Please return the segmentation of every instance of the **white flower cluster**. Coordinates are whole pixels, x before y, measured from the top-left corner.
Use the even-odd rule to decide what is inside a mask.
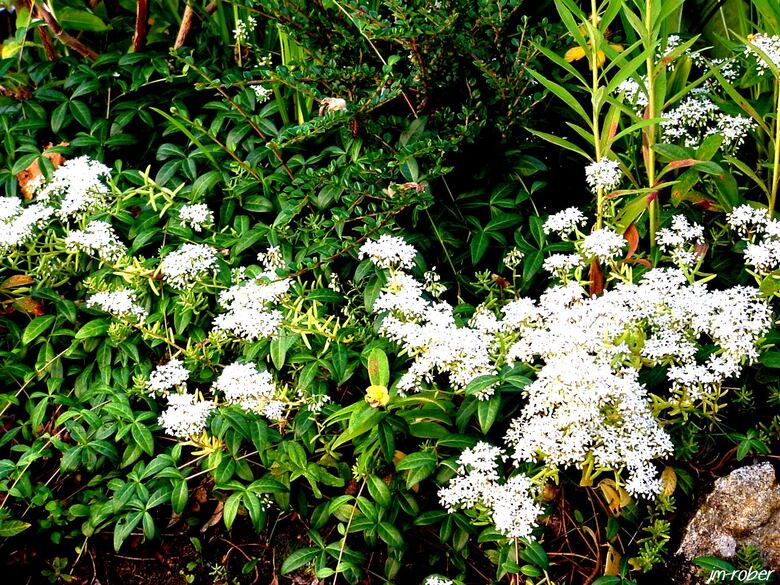
[[[545,234],[557,233],[562,238],[566,238],[579,226],[584,226],[587,220],[584,214],[577,207],[571,207],[550,215],[543,225],[543,230]]]
[[[585,167],[585,179],[594,194],[602,189],[605,192],[610,192],[616,189],[620,184],[623,174],[618,161],[602,157],[599,161],[593,162]]]
[[[213,214],[206,204],[189,204],[181,207],[179,211],[179,220],[185,225],[190,227],[196,232],[201,232],[204,226],[212,225],[214,220]]]
[[[64,221],[70,218],[81,219],[87,214],[105,209],[110,191],[103,181],[109,172],[108,167],[87,157],[83,156],[65,162],[54,171],[50,181],[46,182],[41,174],[28,184],[36,196],[36,202],[29,205],[23,205],[22,201],[15,197],[0,197],[0,254],[4,254],[30,241],[55,216]],[[118,248],[124,249],[114,236],[115,247],[95,248],[92,253],[103,250],[102,259],[117,259]],[[70,246],[71,250],[79,249],[75,242],[80,236],[74,236],[75,240]],[[86,239],[93,237],[86,233]]]
[[[780,222],[770,218],[765,210],[754,208],[748,205],[741,205],[730,212],[727,216],[727,220],[731,228],[748,241],[744,254],[745,262],[753,267],[758,274],[766,274],[780,269]]]
[[[376,240],[370,240],[361,246],[359,253],[359,258],[362,259],[367,257],[376,265],[382,268],[390,268],[409,269],[413,268],[416,254],[415,248],[407,243],[400,237],[383,234]]]
[[[503,262],[506,267],[511,270],[515,270],[519,266],[521,262],[525,255],[517,248],[513,248],[503,257]]]
[[[123,318],[132,318],[139,322],[143,322],[148,315],[148,311],[138,304],[137,296],[135,291],[128,289],[115,290],[117,291],[100,292],[93,294],[87,301],[86,306],[92,308],[98,308],[103,311],[112,315]]]
[[[168,402],[168,407],[159,417],[158,422],[164,429],[166,433],[179,439],[185,440],[200,434],[205,430],[208,418],[215,408],[214,403],[198,399],[195,395],[186,393],[180,394],[170,392],[167,396]]]
[[[82,217],[86,214],[105,209],[109,198],[110,191],[103,180],[110,175],[110,170],[107,166],[86,156],[82,156],[77,158],[65,161],[62,165],[55,169],[49,182],[44,185],[37,193],[36,197],[38,201],[45,203],[58,202],[56,213],[59,218],[63,220]]]
[[[702,255],[700,249],[704,241],[702,225],[690,223],[684,215],[677,215],[672,218],[670,226],[659,230],[656,235],[658,245],[664,251],[670,254],[673,262],[681,267],[685,266],[691,267],[698,263]]]
[[[439,575],[430,575],[424,580],[423,585],[454,585],[454,582],[451,580],[443,577]]]
[[[625,101],[640,111],[645,109],[649,103],[646,90],[646,83],[645,79],[641,79],[641,84],[633,79],[626,79],[618,85],[616,90],[618,94],[622,94]]]
[[[723,136],[722,147],[732,150],[738,148],[744,141],[747,135],[756,127],[756,123],[750,118],[745,116],[732,116],[722,112],[707,94],[706,89],[694,90],[677,106],[664,114],[665,119],[661,123],[662,128],[665,138],[676,140],[688,147],[696,147],[709,136],[717,134]]]
[[[257,279],[235,285],[220,293],[218,301],[224,312],[215,317],[213,324],[215,330],[225,332],[237,338],[249,341],[274,337],[278,334],[283,320],[282,312],[274,307],[288,291],[293,281],[287,278],[279,278],[272,272],[266,272]]]
[[[146,387],[149,391],[162,394],[172,390],[182,392],[186,390],[185,384],[189,377],[189,372],[178,359],[172,359],[165,364],[157,366],[150,375]]]
[[[398,382],[397,389],[402,394],[419,390],[424,383],[430,383],[436,373],[447,373],[453,387],[462,388],[478,376],[493,373],[493,366],[489,363],[488,350],[491,337],[479,329],[457,326],[452,307],[445,302],[434,302],[424,298],[424,285],[408,273],[391,269],[387,284],[373,305],[373,312],[378,313],[387,312],[382,321],[380,331],[382,335],[402,345],[403,351],[414,360],[411,367]],[[386,257],[377,257],[377,261],[386,264]]]
[[[262,103],[269,99],[272,94],[273,96],[273,90],[265,87],[261,85],[252,85],[251,88],[255,95],[258,103]]]
[[[645,389],[637,379],[640,368],[667,365],[674,398],[685,406],[716,391],[726,379],[738,375],[743,364],[757,359],[756,345],[772,323],[770,309],[757,290],[745,286],[711,292],[703,282],[689,283],[680,269],[655,269],[647,272],[639,283],[623,283],[597,297],[589,297],[583,284],[571,282],[549,288],[537,302],[520,297],[502,307],[503,319],[481,306],[467,325],[457,326],[450,305],[424,299],[422,285],[407,273],[391,270],[388,283],[373,307],[376,312],[387,311],[380,324],[381,333],[402,346],[402,353],[409,354],[412,363],[397,385],[400,391],[416,390],[439,374],[447,374],[453,387],[462,388],[479,376],[495,373],[502,364],[521,362],[537,365],[536,379],[523,389],[530,401],[506,438],[517,461],[541,460],[552,469],[568,465],[584,466],[591,462],[603,469],[627,472],[627,488],[631,494],[649,496],[660,490],[652,461],[669,453],[673,445],[651,413]],[[699,229],[678,219],[663,237],[670,246],[698,240]],[[614,231],[605,244],[599,240],[587,249],[606,258],[625,244]],[[715,348],[703,362],[696,358],[702,342]],[[479,398],[488,397],[494,389],[488,387]]]
[[[503,450],[480,441],[475,447],[464,450],[458,460],[458,474],[444,487],[438,493],[441,504],[450,512],[462,507],[473,508],[479,505],[486,508],[497,531],[508,538],[530,538],[536,525],[538,516],[542,514],[542,508],[534,499],[532,494],[533,488],[530,478],[522,474],[516,475],[502,483],[499,474],[499,463],[504,457]]]
[[[582,252],[585,257],[589,259],[595,258],[602,262],[608,262],[622,251],[626,245],[626,240],[619,234],[609,228],[595,230],[583,238],[582,247]]]
[[[188,243],[183,245],[177,250],[166,255],[162,260],[159,268],[166,281],[173,287],[183,289],[201,280],[209,274],[214,274],[216,267],[217,251],[209,245]]]
[[[524,388],[529,401],[518,418],[514,419],[506,436],[507,443],[514,449],[513,456],[517,461],[533,461],[541,457],[551,469],[575,465],[581,466],[591,456],[599,469],[628,470],[627,490],[633,494],[649,496],[658,493],[661,487],[651,460],[671,453],[673,445],[650,412],[643,387],[637,380],[637,372],[630,370],[617,374],[608,365],[597,362],[588,352],[576,352],[550,358],[532,383]]]
[[[233,33],[236,44],[246,44],[251,40],[251,36],[254,32],[257,26],[256,18],[250,15],[244,20],[236,20],[235,26]]]
[[[577,254],[566,254],[556,253],[545,258],[543,265],[544,270],[559,278],[562,278],[566,275],[573,269],[581,264],[583,260],[581,256]]]
[[[270,373],[266,371],[259,371],[253,363],[240,363],[236,362],[225,367],[220,375],[213,385],[213,389],[222,392],[227,403],[238,405],[245,410],[259,413],[271,420],[282,420],[285,416],[286,404],[278,398],[279,392],[273,381]]]
[[[53,208],[36,203],[23,207],[21,200],[15,197],[0,197],[0,254],[5,254],[31,240],[37,231],[43,227],[54,214],[55,210]]]
[[[116,263],[127,254],[127,248],[119,239],[112,226],[107,222],[100,220],[92,220],[84,230],[73,231],[66,237],[65,242],[66,249],[71,252],[76,252],[80,251],[97,257],[104,262],[111,263]]]
[[[757,34],[748,36],[748,40],[758,51],[750,46],[746,46],[745,51],[749,56],[755,57],[759,73],[763,74],[770,70],[770,64],[775,68],[780,68],[780,36],[774,35]]]

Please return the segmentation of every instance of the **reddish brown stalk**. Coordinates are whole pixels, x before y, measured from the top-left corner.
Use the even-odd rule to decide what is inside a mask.
[[[149,4],[148,0],[136,0],[136,12],[135,31],[132,43],[133,52],[139,52],[145,45],[148,32],[148,20]]]
[[[100,56],[96,52],[74,37],[65,32],[49,10],[47,6],[42,3],[36,3],[37,13],[44,21],[49,29],[58,40],[84,57],[92,61],[96,60]]]
[[[180,26],[174,46],[174,50],[178,49],[183,46],[190,31],[194,15],[194,10],[190,4],[187,4],[182,17],[182,21]]]

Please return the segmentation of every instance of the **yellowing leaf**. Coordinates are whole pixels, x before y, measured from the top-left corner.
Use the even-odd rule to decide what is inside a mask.
[[[603,479],[598,485],[604,496],[611,513],[615,515],[619,515],[621,509],[630,503],[631,499],[626,490],[616,484],[614,480],[610,479]]]
[[[622,556],[611,544],[608,544],[608,549],[605,562],[604,573],[605,576],[615,576],[619,574],[620,568],[620,563]]]
[[[666,466],[661,475],[660,479],[662,487],[662,495],[667,496],[672,495],[675,490],[677,483],[677,478],[676,473],[672,467]]]

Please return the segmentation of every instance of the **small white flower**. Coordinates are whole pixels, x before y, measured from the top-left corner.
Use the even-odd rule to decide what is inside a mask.
[[[697,247],[703,243],[703,226],[690,223],[684,215],[677,215],[672,218],[670,227],[661,229],[657,233],[657,242],[662,250],[670,254],[673,261],[679,266],[693,266],[699,261],[700,256],[697,252]]]
[[[106,208],[108,203],[110,191],[104,180],[110,173],[110,168],[86,156],[82,156],[77,158],[66,161],[53,172],[51,179],[38,193],[36,197],[38,201],[51,204],[58,208],[56,212],[60,219],[77,218]]]
[[[588,165],[585,169],[586,181],[594,193],[600,190],[610,192],[616,189],[620,184],[623,175],[618,161],[612,160],[605,157]]]
[[[14,197],[1,197],[0,202],[0,254],[6,254],[13,249],[30,241],[49,221],[56,211],[52,208],[37,203],[24,207],[19,199]]]
[[[200,400],[191,394],[183,394],[171,393],[167,395],[168,407],[159,417],[158,422],[164,429],[167,434],[183,440],[199,435],[205,430],[208,418],[214,409],[214,403]]]
[[[248,44],[252,39],[250,38],[256,29],[257,23],[255,18],[251,15],[247,17],[245,21],[241,20],[237,20],[233,32],[236,44]]]
[[[360,260],[367,257],[376,265],[381,268],[394,268],[411,269],[414,265],[416,251],[414,247],[406,243],[402,238],[384,234],[376,240],[372,240],[368,241],[361,246],[359,253]]]
[[[93,220],[88,225],[86,229],[71,232],[65,239],[66,249],[71,252],[79,251],[96,256],[105,263],[116,263],[127,254],[127,247],[120,242],[112,226],[105,221]]]
[[[250,341],[274,337],[278,334],[283,322],[283,314],[273,307],[287,292],[292,283],[290,279],[279,279],[274,277],[271,281],[266,273],[261,279],[238,284],[220,293],[218,300],[224,311],[215,318],[213,323],[215,331],[223,331],[243,340]]]
[[[276,398],[278,393],[270,373],[266,371],[259,371],[254,364],[236,362],[225,367],[223,371],[213,385],[213,389],[223,393],[226,403],[238,405],[245,410],[258,412],[272,420],[283,420],[286,409],[286,404]]]
[[[189,226],[196,232],[201,232],[203,227],[213,224],[214,219],[213,214],[206,204],[190,204],[182,206],[179,212],[179,218],[183,224]]]
[[[267,274],[268,273],[275,273],[276,270],[285,267],[285,262],[279,246],[270,246],[266,251],[258,254],[258,260],[263,266]]]
[[[189,372],[178,359],[172,359],[167,363],[156,367],[150,375],[146,386],[149,391],[157,393],[164,393],[173,389],[178,389],[185,390],[184,386],[189,377]]]
[[[504,265],[511,270],[515,270],[519,265],[523,259],[524,255],[518,248],[512,248],[505,256],[503,260]]]
[[[160,270],[165,279],[171,286],[181,289],[186,288],[196,283],[215,271],[216,267],[217,253],[214,248],[205,244],[196,244],[188,243],[181,246],[178,250],[171,252],[163,258],[160,264]]]
[[[127,318],[132,318],[141,323],[148,315],[148,311],[138,304],[135,291],[128,289],[122,289],[120,290],[105,292],[100,292],[92,295],[87,301],[86,306],[92,308],[96,307],[108,313],[118,317]]]
[[[537,519],[543,512],[542,507],[533,500],[531,479],[524,475],[517,475],[502,483],[498,471],[498,462],[504,458],[503,451],[484,442],[480,442],[472,448],[464,450],[458,460],[458,475],[449,481],[448,485],[439,490],[439,500],[451,512],[461,508],[469,509],[480,505],[486,508],[498,532],[510,538],[530,538],[537,523]]]
[[[545,234],[556,233],[562,238],[568,237],[578,226],[585,225],[587,219],[577,207],[571,207],[549,216],[543,225],[543,230]]]
[[[744,237],[750,232],[763,232],[767,225],[769,220],[766,210],[744,204],[735,208],[727,214],[727,221],[730,227],[736,231],[739,235]]]
[[[576,254],[557,254],[553,254],[544,259],[543,269],[555,276],[560,278],[569,273],[574,268],[578,266],[582,262],[582,258]]]
[[[273,90],[265,87],[261,85],[253,85],[251,87],[256,97],[257,102],[260,103],[267,101],[273,93]]]
[[[423,585],[454,585],[454,582],[451,580],[443,577],[439,575],[430,575],[424,580]]]
[[[748,41],[766,56],[763,56],[751,46],[746,46],[745,50],[746,54],[753,56],[756,60],[759,73],[766,73],[769,69],[769,64],[776,68],[780,68],[780,36],[774,35],[767,35],[761,33],[748,36]]]
[[[607,262],[622,252],[626,245],[626,240],[619,234],[609,228],[603,228],[592,232],[585,237],[582,243],[582,250],[584,255],[588,258],[596,258],[602,262]]]

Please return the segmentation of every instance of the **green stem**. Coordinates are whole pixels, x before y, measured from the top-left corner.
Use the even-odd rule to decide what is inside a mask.
[[[653,148],[656,138],[656,125],[652,124],[646,128],[647,142],[646,146],[647,150],[646,160],[648,181],[648,186],[652,189],[656,182],[656,157]],[[649,119],[654,119],[656,114],[654,73],[655,65],[652,51],[646,59],[648,103],[647,115]],[[659,210],[657,195],[649,204],[650,241],[651,249],[656,247],[656,232],[658,228]],[[649,48],[653,44],[652,0],[646,0],[645,9],[645,48]]]
[[[594,31],[593,38],[590,39],[591,49],[590,61],[591,79],[592,119],[592,131],[594,139],[595,157],[596,163],[602,159],[600,131],[599,124],[599,110],[597,106],[596,99],[599,87],[599,80],[598,59],[600,39],[596,35],[599,20],[598,13],[598,9],[596,0],[591,0],[591,21]],[[596,229],[601,229],[603,225],[604,190],[600,187],[597,192]]]
[[[775,80],[775,128],[773,140],[774,154],[772,176],[772,183],[771,192],[769,200],[768,211],[770,217],[773,216],[780,178],[780,80]]]

